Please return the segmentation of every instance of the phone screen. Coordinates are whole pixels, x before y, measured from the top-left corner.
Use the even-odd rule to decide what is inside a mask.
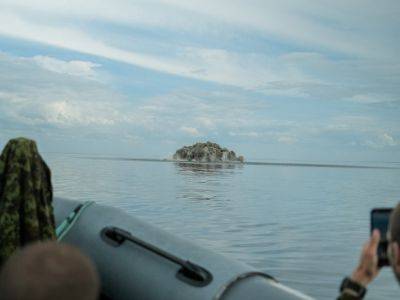
[[[373,209],[371,212],[371,233],[374,229],[378,229],[380,232],[380,241],[378,247],[378,258],[379,260],[378,265],[381,266],[389,265],[387,254],[387,247],[388,243],[387,238],[387,231],[388,231],[390,215],[393,209],[389,209],[383,208],[385,209]]]
[[[381,241],[387,241],[386,237],[388,229],[389,223],[390,211],[375,211],[372,216],[372,225],[371,230],[378,229],[380,232],[381,237]]]

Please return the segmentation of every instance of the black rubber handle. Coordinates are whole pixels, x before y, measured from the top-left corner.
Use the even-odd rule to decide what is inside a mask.
[[[184,260],[168,252],[153,245],[134,236],[129,232],[124,230],[117,227],[105,227],[101,232],[101,236],[103,240],[114,247],[118,247],[126,241],[134,243],[160,256],[181,266],[176,275],[177,278],[189,284],[200,287],[208,285],[213,279],[212,274],[204,268],[188,260]]]

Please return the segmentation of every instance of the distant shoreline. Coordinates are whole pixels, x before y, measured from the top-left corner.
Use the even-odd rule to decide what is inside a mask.
[[[198,165],[242,165],[275,166],[298,167],[307,167],[330,168],[336,168],[359,169],[395,169],[400,170],[400,167],[378,166],[357,165],[337,164],[313,163],[302,163],[280,162],[253,162],[249,161],[245,162],[204,162],[188,161],[168,159],[144,158],[113,157],[101,156],[97,157],[93,156],[80,156],[76,158],[103,160],[130,161],[156,162],[175,163],[187,164]]]

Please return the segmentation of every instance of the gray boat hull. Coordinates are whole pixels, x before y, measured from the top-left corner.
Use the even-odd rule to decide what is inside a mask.
[[[74,223],[63,237],[62,242],[71,244],[79,248],[95,262],[101,278],[103,293],[114,300],[137,299],[147,300],[182,299],[186,300],[215,299],[233,300],[246,299],[281,299],[285,300],[312,299],[304,295],[281,285],[273,279],[249,266],[230,259],[186,240],[182,239],[127,214],[119,209],[93,203],[86,208],[81,213]],[[185,260],[189,260],[207,270],[212,274],[212,281],[204,286],[196,286],[179,279],[176,275],[182,267],[134,243],[125,242],[118,246],[114,246],[104,240],[101,235],[102,230],[109,226],[118,227],[130,233],[134,236]],[[75,208],[80,202],[57,198],[54,201],[56,222],[58,226]]]

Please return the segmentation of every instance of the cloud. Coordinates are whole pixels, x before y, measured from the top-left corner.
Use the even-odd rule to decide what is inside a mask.
[[[194,136],[196,137],[201,135],[197,128],[185,126],[181,126],[183,127],[180,127],[180,130],[185,133],[191,135],[189,136]]]
[[[332,143],[334,141],[343,145],[360,147],[364,149],[368,148],[373,149],[392,148],[400,145],[399,141],[396,137],[400,136],[400,129],[397,121],[393,123],[389,120],[386,120],[385,117],[358,115],[343,115],[331,118],[327,120],[319,126],[314,126],[313,133],[314,137],[325,137],[326,142]]]
[[[395,17],[398,6],[393,2],[378,7],[369,1],[360,4],[338,3],[321,4],[302,1],[278,4],[274,1],[235,1],[235,6],[229,1],[180,1],[170,0],[129,2],[117,0],[110,6],[93,0],[83,2],[75,0],[64,2],[44,0],[39,6],[35,0],[21,1],[4,0],[0,6],[0,34],[41,43],[130,64],[135,66],[182,77],[238,87],[272,96],[310,98],[324,100],[348,100],[365,104],[399,101],[400,64],[397,54],[400,50],[400,43],[394,38],[400,21]],[[65,64],[43,58],[37,59],[50,70],[91,77],[92,71],[96,66],[85,63],[70,61]],[[97,24],[103,24],[100,31]],[[264,41],[261,47],[259,40]]]
[[[360,103],[361,104],[370,104],[400,101],[399,93],[400,71],[398,62],[394,61],[387,63],[380,61],[357,58],[337,58],[333,59],[323,54],[310,52],[293,52],[282,55],[277,58],[278,64],[283,70],[287,70],[282,75],[280,80],[269,81],[255,88],[265,94],[273,96],[285,96],[309,99],[316,99],[321,101],[332,100],[342,100]]]
[[[298,142],[297,138],[292,135],[295,134],[300,134],[304,137],[308,134],[303,131],[299,130],[298,123],[291,128],[285,128],[282,125],[266,126],[257,129],[261,132],[251,131],[230,131],[229,136],[236,138],[244,139],[247,141],[255,140],[256,141],[267,141],[269,144],[278,143],[286,145],[290,145],[294,144]]]
[[[117,111],[110,109],[111,105],[99,104],[95,106],[91,103],[86,103],[78,101],[73,102],[65,101],[57,101],[44,105],[44,106],[40,113],[41,120],[49,124],[60,125],[86,126],[89,125],[113,125],[117,122],[119,113]]]
[[[110,104],[90,101],[86,102],[79,97],[75,97],[70,101],[65,100],[59,101],[42,101],[45,99],[36,99],[30,100],[30,95],[14,94],[8,94],[7,97],[0,96],[0,101],[4,112],[11,122],[15,122],[29,126],[35,125],[40,126],[72,127],[112,125],[118,122],[120,113]],[[10,106],[14,101],[14,104],[11,108]],[[61,91],[61,97],[63,96]]]
[[[211,117],[203,116],[198,116],[200,117],[196,117],[194,121],[199,124],[203,127],[207,129],[215,129],[216,125],[216,121],[210,118]]]
[[[4,47],[9,52],[24,53],[25,58],[0,54],[0,119],[1,133],[32,131],[62,138],[77,135],[94,141],[117,138],[135,144],[165,141],[184,142],[200,137],[235,144],[247,144],[253,149],[274,148],[279,155],[282,149],[295,149],[309,154],[319,147],[330,147],[337,154],[348,145],[359,151],[397,151],[399,146],[400,43],[397,37],[399,6],[395,0],[378,6],[373,0],[346,2],[313,2],[302,0],[289,3],[266,0],[232,1],[167,0],[135,1],[115,0],[112,4],[95,0],[71,1],[2,0],[0,4],[0,38],[6,37]]]
[[[231,132],[233,131],[229,132],[229,135],[233,137],[242,137],[257,138],[261,136],[258,132],[253,131],[247,132]]]
[[[369,94],[356,94],[348,98],[348,100],[353,102],[365,104],[370,104],[386,102],[392,102],[398,100],[391,95]]]
[[[84,32],[74,28],[66,28],[62,26],[47,26],[25,20],[14,14],[0,13],[0,34],[16,37],[76,51],[110,59],[125,62],[131,64],[172,74],[178,74],[182,76],[186,74],[190,75],[190,68],[177,62],[176,65],[173,61],[163,60],[153,56],[124,50],[110,46],[98,39],[93,38]]]
[[[37,64],[37,58],[25,57],[21,58],[0,54],[0,118],[4,132],[24,128],[34,129],[51,134],[63,135],[63,133],[83,135],[87,137],[112,136],[118,133],[121,138],[136,143],[153,139],[178,140],[190,137],[202,137],[233,142],[260,143],[288,145],[310,143],[320,143],[321,139],[328,139],[375,149],[398,146],[398,121],[391,124],[378,118],[360,114],[343,115],[321,120],[314,119],[306,120],[294,119],[289,115],[285,117],[272,117],[269,113],[273,105],[258,95],[234,89],[210,88],[206,90],[195,88],[180,89],[150,97],[138,98],[134,101],[112,90],[104,83],[92,79],[92,75],[71,75],[69,70],[61,73],[52,71]],[[68,65],[70,61],[64,61],[57,59],[57,63]],[[89,72],[97,72],[95,67]]]
[[[140,1],[131,2],[120,0],[113,1],[113,5],[90,0],[84,2],[77,0],[72,0],[67,2],[41,1],[39,6],[35,0],[2,0],[2,10],[36,18],[43,22],[43,16],[52,16],[51,21],[54,25],[72,17],[80,21],[93,20],[123,25],[135,28],[139,27],[185,31],[206,35],[220,30],[219,36],[224,36],[228,32],[234,30],[244,32],[253,31],[265,36],[288,41],[299,44],[323,47],[331,50],[354,54],[364,54],[387,57],[390,53],[394,58],[397,53],[392,42],[388,46],[381,41],[395,30],[398,20],[395,13],[399,9],[395,0],[379,7],[372,1],[355,2],[350,4],[342,2],[322,3],[314,2],[311,6],[309,1],[303,0],[289,3],[276,3],[276,1],[234,1],[222,0],[217,2],[210,0],[201,1],[197,0],[184,1],[178,0]]]
[[[385,132],[381,135],[379,137],[383,145],[393,146],[397,146],[399,143],[399,142],[395,140],[392,136]]]
[[[71,72],[77,73],[81,69],[81,64],[77,67],[61,60],[55,60],[56,64],[68,66],[59,72],[48,71],[48,66],[37,65],[37,57],[31,58],[21,58],[0,54],[0,97],[1,117],[7,119],[9,123],[24,124],[28,126],[44,126],[69,127],[103,125],[112,125],[119,121],[120,117],[119,106],[122,102],[122,98],[98,82],[91,80],[94,75],[93,71],[88,71],[85,67],[79,75],[70,76]],[[54,63],[54,60],[40,59],[42,61]],[[111,98],[115,102],[109,102]],[[84,62],[89,66],[89,62]]]
[[[234,6],[230,0],[217,1],[202,1],[196,0],[192,1],[166,0],[165,3],[172,4],[180,8],[186,9],[191,12],[196,12],[232,25],[238,28],[245,28],[280,39],[305,45],[318,46],[344,53],[372,56],[381,56],[382,52],[395,58],[395,52],[384,45],[376,43],[379,38],[379,31],[387,33],[384,26],[379,27],[377,23],[372,23],[368,21],[374,17],[393,25],[399,24],[392,10],[398,11],[398,5],[394,2],[378,8],[371,2],[356,2],[352,5],[347,3],[312,3],[306,0],[279,4],[274,1],[236,1]],[[368,39],[363,38],[367,35]]]
[[[230,91],[229,93],[227,88],[222,94],[219,90],[204,91],[200,89],[193,88],[191,89],[182,89],[159,95],[143,100],[143,104],[136,104],[134,109],[127,109],[132,111],[127,121],[134,123],[141,122],[141,125],[149,130],[162,132],[174,135],[177,128],[185,127],[187,132],[191,131],[187,127],[195,128],[204,135],[211,134],[220,131],[252,130],[253,128],[267,124],[270,120],[264,116],[258,115],[259,111],[268,107],[268,103],[262,100],[252,98],[251,101],[248,95],[240,92]]]
[[[399,145],[399,141],[395,140],[392,136],[387,133],[383,132],[384,133],[379,133],[374,136],[372,136],[362,141],[361,144],[370,148],[377,149],[381,149],[387,147],[394,147]]]
[[[297,141],[298,140],[294,137],[290,136],[281,136],[278,138],[278,142],[285,144],[291,145],[292,144],[296,143]]]
[[[66,61],[47,56],[35,56],[31,59],[34,61],[40,66],[45,69],[56,73],[72,75],[73,76],[80,76],[85,78],[92,79],[96,78],[97,74],[96,73],[95,68],[100,67],[100,65],[89,61],[84,61],[76,60]]]
[[[183,47],[174,50],[179,57],[170,56],[166,57],[125,50],[111,46],[99,39],[95,39],[78,29],[53,26],[46,26],[23,19],[17,15],[0,12],[0,34],[26,39],[33,41],[110,59],[157,71],[180,76],[248,88],[252,88],[269,78],[274,78],[273,73],[258,67],[260,59],[257,55],[239,55],[220,49],[215,49]],[[61,63],[51,59],[40,57],[35,59],[43,66],[54,71],[75,73],[82,72],[83,67],[88,72],[95,66],[77,62]]]
[[[377,120],[373,117],[361,115],[342,115],[333,117],[329,120],[327,126],[326,124],[325,130],[330,131],[350,131],[354,130],[361,131],[367,131],[372,129],[370,128],[376,128]]]
[[[207,91],[199,89],[192,89],[173,91],[157,96],[138,98],[134,101],[108,88],[106,83],[92,80],[94,70],[90,67],[89,76],[84,67],[83,72],[78,75],[71,75],[72,69],[75,74],[80,68],[70,67],[70,61],[41,59],[47,63],[68,66],[59,73],[37,64],[37,57],[15,57],[0,53],[0,115],[2,119],[8,121],[8,126],[15,124],[40,128],[47,128],[52,127],[60,130],[67,128],[83,129],[88,131],[107,127],[116,130],[121,127],[138,129],[142,134],[146,132],[156,136],[172,138],[180,134],[194,136],[211,135],[239,129],[254,132],[255,128],[271,121],[262,116],[258,116],[258,112],[269,106],[264,100],[254,99],[250,102],[247,93],[226,90],[222,92],[218,89]]]

